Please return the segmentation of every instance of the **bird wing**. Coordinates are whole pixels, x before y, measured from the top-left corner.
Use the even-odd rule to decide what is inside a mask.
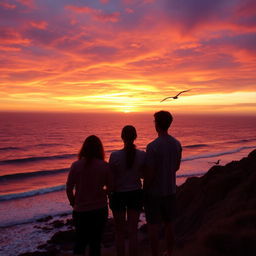
[[[185,90],[180,92],[174,97],[176,97],[185,92],[189,91],[191,90]]]
[[[170,98],[174,98],[172,97],[167,97],[162,100],[159,102],[162,102]]]

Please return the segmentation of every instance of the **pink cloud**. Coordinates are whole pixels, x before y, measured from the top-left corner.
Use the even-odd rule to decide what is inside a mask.
[[[35,1],[33,0],[15,0],[25,6],[32,8],[36,7],[35,6]]]
[[[31,21],[30,24],[32,27],[37,28],[43,30],[45,30],[47,27],[48,23],[45,21],[41,21],[37,22],[35,21]]]
[[[84,6],[85,7],[71,6],[66,6],[66,8],[73,11],[77,13],[83,13],[92,15],[92,17],[96,20],[106,22],[117,22],[119,19],[120,14],[119,12],[115,12],[109,13],[103,11],[99,9],[94,9],[90,7]]]
[[[125,9],[126,13],[134,13],[134,10],[130,8],[127,8]]]
[[[12,44],[19,45],[28,45],[30,44],[30,40],[22,36],[19,32],[14,29],[4,28],[0,28],[0,43],[6,45],[14,45]]]
[[[16,5],[15,4],[11,4],[7,2],[2,2],[1,4],[0,2],[0,6],[1,6],[6,9],[15,9],[16,7]]]

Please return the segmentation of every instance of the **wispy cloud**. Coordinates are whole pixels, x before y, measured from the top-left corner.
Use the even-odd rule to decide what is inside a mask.
[[[33,100],[35,109],[56,110],[100,110],[117,111],[123,108],[135,111],[149,111],[162,107],[159,103],[160,99],[184,89],[193,89],[178,101],[166,102],[178,111],[185,111],[190,104],[192,111],[208,109],[215,105],[218,111],[240,103],[240,110],[255,112],[255,100],[249,95],[254,95],[256,80],[256,6],[253,0],[130,0],[69,1],[13,0],[3,0],[0,4],[0,92],[0,109],[27,109],[26,99]],[[217,101],[211,101],[213,95],[225,95]],[[197,97],[202,93],[204,98]]]

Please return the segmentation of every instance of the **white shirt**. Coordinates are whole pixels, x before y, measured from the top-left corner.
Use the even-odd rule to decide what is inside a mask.
[[[182,148],[180,142],[176,139],[170,135],[165,135],[159,137],[147,145],[146,156],[146,164],[149,168],[153,168],[154,172],[153,178],[147,186],[146,185],[145,191],[151,194],[156,195],[164,196],[174,194],[176,191],[176,172],[178,169],[180,164]],[[147,183],[146,179],[143,183]]]
[[[145,157],[146,153],[143,151],[136,149],[136,154],[133,166],[131,168],[127,168],[126,165],[126,153],[124,149],[113,152],[110,157],[109,162],[111,166],[113,172],[114,186],[114,191],[116,192],[120,192],[131,191],[141,189],[142,185],[141,186],[141,181],[140,179],[142,175],[141,173],[145,162]]]

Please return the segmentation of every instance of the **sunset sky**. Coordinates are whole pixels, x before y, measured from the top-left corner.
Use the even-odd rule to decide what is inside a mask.
[[[250,0],[46,0],[0,0],[0,111],[41,111],[102,112],[106,111],[125,112],[146,112],[165,109],[189,113],[205,112],[210,113],[235,113],[256,114],[256,0]],[[160,103],[161,99],[187,89],[192,89],[176,100],[170,100]]]

